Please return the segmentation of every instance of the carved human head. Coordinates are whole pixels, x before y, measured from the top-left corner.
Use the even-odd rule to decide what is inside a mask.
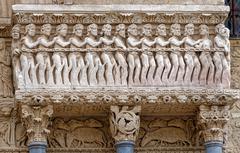
[[[67,34],[68,29],[68,25],[66,24],[61,24],[56,27],[57,34],[63,36],[64,38]]]
[[[148,36],[148,37],[152,36],[152,25],[150,24],[145,24],[143,27],[143,35]]]
[[[203,24],[202,23],[199,27],[199,34],[202,35],[209,35],[209,29],[207,25]]]
[[[33,24],[28,24],[27,26],[26,24],[25,30],[25,34],[26,34],[33,37],[34,35],[35,37],[36,30],[36,26]]]
[[[76,36],[81,37],[83,35],[83,31],[84,27],[82,24],[77,24],[73,26],[73,32]]]
[[[180,24],[175,23],[177,24],[172,24],[170,28],[170,31],[171,35],[178,36],[182,35],[181,34],[181,29]]]
[[[138,34],[138,28],[136,24],[133,24],[129,25],[129,26],[127,30],[128,34],[135,36],[139,35]]]
[[[222,36],[223,37],[228,38],[230,33],[229,29],[224,26],[226,25],[222,24],[218,24],[215,28],[216,33]]]
[[[116,26],[116,34],[119,34],[121,37],[125,38],[125,25],[124,24],[120,24]]]
[[[52,27],[51,24],[44,24],[43,26],[42,24],[41,31],[41,32],[43,35],[50,36]]]
[[[111,36],[112,26],[109,24],[104,24],[102,28],[102,33],[107,36]]]
[[[96,35],[98,35],[98,26],[95,24],[90,24],[87,28],[88,35],[98,36]]]
[[[190,24],[185,25],[185,31],[184,35],[187,35],[185,36],[189,35],[193,35],[194,33],[194,25],[192,23],[188,23]]]
[[[11,34],[12,38],[16,40],[19,39],[20,39],[20,26],[21,25],[17,24],[13,26],[15,27],[12,28],[12,33]]]
[[[2,103],[0,109],[0,114],[3,116],[10,116],[11,113],[13,109],[12,103]]]
[[[166,31],[166,27],[165,24],[161,24],[157,26],[157,34],[161,36],[166,36],[167,35]]]

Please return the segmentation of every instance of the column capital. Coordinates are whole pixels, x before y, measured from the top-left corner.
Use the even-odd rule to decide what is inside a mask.
[[[229,106],[211,106],[201,105],[199,109],[200,109],[198,116],[198,125],[199,125],[201,130],[200,133],[203,136],[204,140],[205,143],[213,141],[223,142],[224,131],[224,127],[229,119],[230,119],[230,113]]]
[[[50,132],[49,128],[48,130],[47,128],[49,124],[50,118],[52,116],[53,112],[53,106],[51,105],[44,105],[46,106],[40,105],[22,105],[21,108],[21,117],[23,124],[26,128],[27,129],[27,133],[29,140],[29,142],[30,144],[34,142],[47,142],[47,138],[46,137]]]
[[[110,128],[112,135],[116,142],[123,141],[131,141],[135,142],[137,136],[139,132],[140,124],[140,117],[139,115],[141,110],[141,106],[135,106],[132,108],[131,108],[128,106],[111,106],[110,111],[111,109],[110,122]]]

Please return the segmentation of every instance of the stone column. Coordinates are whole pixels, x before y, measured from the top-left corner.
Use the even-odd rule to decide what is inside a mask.
[[[50,120],[49,120],[53,113],[53,106],[51,105],[23,105],[21,106],[22,112],[22,121],[26,128],[29,141],[28,147],[29,149],[29,153],[46,153],[47,143],[47,135],[51,132],[47,128]]]
[[[133,153],[134,151],[134,149],[136,138],[139,132],[140,124],[140,117],[139,115],[141,110],[141,106],[136,106],[132,108],[129,108],[129,106],[111,106],[110,127],[110,128],[112,135],[115,140],[115,144],[116,150],[117,153]]]
[[[201,105],[200,107],[200,111],[198,117],[198,123],[201,129],[200,133],[203,137],[204,138],[205,152],[208,153],[222,153],[223,142],[224,136],[224,127],[229,119],[230,119],[230,115],[229,106],[209,106]]]

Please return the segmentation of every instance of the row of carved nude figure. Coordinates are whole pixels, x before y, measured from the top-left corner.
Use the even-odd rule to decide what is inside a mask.
[[[126,27],[124,24],[120,24],[115,27],[115,33],[112,37],[112,26],[108,24],[103,25],[102,28],[100,37],[99,38],[98,27],[96,24],[91,24],[87,26],[87,32],[86,36],[83,36],[84,30],[84,26],[81,24],[77,24],[73,26],[73,35],[67,40],[68,30],[68,24],[61,24],[56,27],[56,31],[54,39],[50,39],[52,28],[51,24],[45,24],[41,26],[41,34],[35,38],[36,34],[36,27],[33,23],[25,26],[25,31],[24,36],[20,37],[20,25],[16,25],[13,27],[13,31],[12,35],[15,43],[15,48],[29,49],[40,48],[111,48],[111,47],[124,49],[129,48],[138,48],[142,49],[155,48],[164,48],[168,47],[173,48],[185,47],[183,48],[199,47],[210,48],[210,41],[206,41],[208,34],[208,27],[205,25],[199,25],[199,35],[203,36],[199,40],[195,40],[191,37],[195,34],[194,29],[194,25],[190,23],[190,24],[185,25],[184,38],[180,40],[181,34],[181,29],[180,24],[172,24],[170,27],[170,38],[166,40],[167,33],[166,26],[163,24],[158,25],[155,32],[157,36],[155,38],[153,35],[153,26],[150,24],[146,24],[142,26],[141,35],[139,28],[136,24],[132,24],[127,27],[127,37],[125,40],[126,34]],[[226,29],[223,24],[216,25],[216,35],[220,29],[221,30]],[[218,45],[213,47],[219,47]]]
[[[134,85],[138,86],[145,85],[183,86],[196,85],[230,87],[230,60],[229,55],[230,49],[229,40],[229,30],[222,24],[216,25],[216,35],[214,39],[214,47],[222,49],[224,51],[218,51],[210,52],[212,46],[212,42],[209,38],[208,28],[205,24],[200,26],[200,30],[201,40],[195,41],[191,36],[194,32],[194,26],[191,24],[186,25],[188,30],[185,30],[186,36],[182,41],[178,40],[180,26],[177,31],[178,24],[173,24],[171,27],[172,38],[165,42],[163,35],[158,37],[159,48],[168,44],[174,49],[168,52],[162,51],[150,52],[151,42],[149,38],[151,34],[145,35],[141,42],[137,40],[137,26],[133,24],[128,27],[129,36],[126,41],[133,51],[129,52],[125,51],[125,44],[121,36],[114,38],[115,45],[120,51],[111,52],[113,42],[107,41],[101,42],[110,48],[97,52],[92,51],[84,53],[76,52],[67,53],[65,52],[55,52],[52,54],[45,52],[39,52],[35,54],[20,51],[16,46],[14,40],[12,45],[14,54],[21,54],[14,57],[15,71],[20,82],[26,85],[35,86],[46,84],[51,85],[95,86],[103,86]],[[96,27],[95,23],[88,26],[89,38],[85,38],[92,47],[97,46],[96,37],[95,33],[97,28],[93,30],[89,27]],[[62,46],[70,43],[63,41],[62,30],[57,28],[59,34],[56,38],[55,46]],[[32,44],[29,40],[30,34],[27,34],[23,40],[23,46],[30,48],[34,48]],[[117,32],[125,34],[125,26],[121,24],[118,26],[123,28]],[[144,51],[138,52],[136,47],[142,44]],[[180,52],[180,46],[184,44],[186,51]],[[202,52],[193,52],[194,48],[200,48]],[[148,26],[144,26],[144,30],[151,31]],[[59,28],[66,28],[63,23]],[[13,36],[17,36],[16,33],[13,32]],[[31,33],[29,29],[26,33]],[[35,26],[31,24],[27,26]],[[107,40],[108,37],[103,37]],[[72,40],[78,41],[72,38]],[[39,42],[34,45],[39,44]]]

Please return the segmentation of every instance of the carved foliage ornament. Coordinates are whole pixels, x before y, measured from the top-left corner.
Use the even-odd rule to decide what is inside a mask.
[[[201,105],[200,107],[200,111],[198,116],[199,120],[199,124],[202,131],[200,131],[200,133],[203,137],[205,142],[211,141],[214,140],[223,141],[224,133],[224,127],[229,119],[230,119],[230,115],[229,106],[209,106]]]
[[[49,120],[53,113],[53,107],[52,105],[42,106],[36,106],[22,105],[22,121],[27,130],[27,133],[29,140],[30,143],[34,141],[46,141],[46,137],[50,132],[51,131],[47,129],[49,122]]]
[[[132,109],[128,109],[130,108],[127,106],[121,106],[123,107],[115,106],[111,106],[110,126],[110,128],[112,135],[116,142],[118,141],[125,140],[135,141],[139,131],[140,123],[140,119],[139,114],[141,110],[141,106],[136,106]]]

